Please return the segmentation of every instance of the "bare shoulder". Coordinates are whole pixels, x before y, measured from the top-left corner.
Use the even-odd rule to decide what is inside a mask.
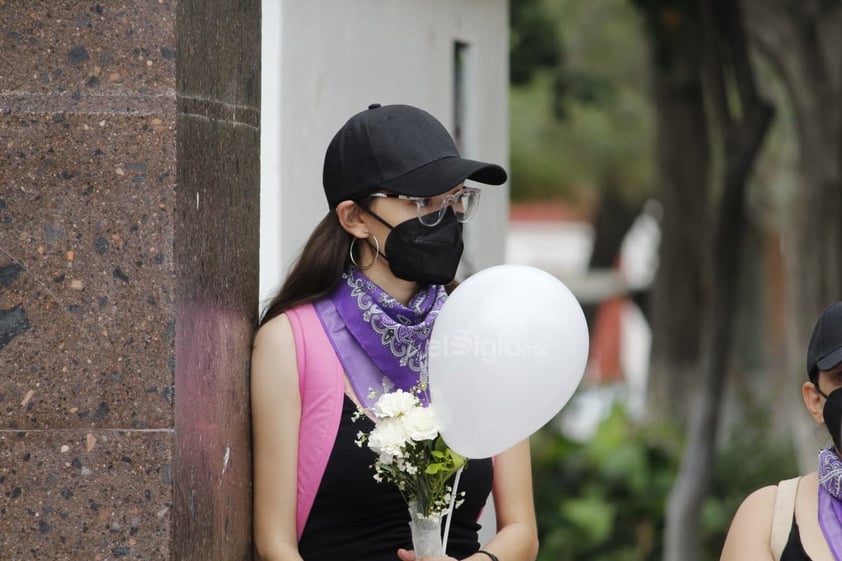
[[[772,555],[770,547],[772,521],[775,502],[777,495],[777,486],[772,485],[761,488],[753,492],[745,498],[734,515],[722,552],[721,561],[752,559],[759,560],[772,560]]]
[[[734,516],[729,534],[735,531],[749,531],[753,534],[763,534],[767,539],[771,534],[771,526],[778,487],[774,485],[769,485],[756,490],[746,497],[739,507]]]
[[[294,334],[289,319],[284,313],[263,324],[255,334],[252,350],[251,381],[253,391],[269,390],[274,393],[280,391],[289,391],[293,383],[297,386],[297,371]]]
[[[799,483],[799,493],[803,489],[810,490],[808,491],[818,490],[818,475],[816,471],[813,471],[802,476]]]
[[[778,489],[776,485],[769,485],[756,490],[746,497],[737,512],[738,514],[742,511],[746,511],[753,515],[759,515],[767,512],[769,521],[771,520]]]
[[[259,327],[255,335],[253,345],[254,349],[261,347],[266,347],[294,343],[292,328],[289,319],[286,314],[280,314]]]

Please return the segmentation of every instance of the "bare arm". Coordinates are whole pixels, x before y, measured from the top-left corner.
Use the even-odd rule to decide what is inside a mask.
[[[534,561],[538,552],[538,539],[533,497],[531,464],[529,443],[528,438],[495,458],[493,493],[498,533],[483,547],[498,557],[500,561]],[[485,554],[475,554],[468,558],[472,561],[491,561]]]
[[[281,315],[261,327],[256,335],[252,352],[251,391],[254,473],[254,539],[259,558],[263,561],[301,561],[297,546],[296,521],[298,435],[301,409],[294,340],[289,322],[285,315]]]
[[[771,539],[771,528],[774,506],[777,493],[777,486],[767,486],[754,492],[745,499],[737,511],[733,519],[722,550],[720,561],[742,561],[750,559],[754,561],[773,561],[770,543]]]

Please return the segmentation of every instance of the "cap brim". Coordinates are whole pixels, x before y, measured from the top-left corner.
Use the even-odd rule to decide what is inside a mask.
[[[437,195],[451,190],[466,179],[470,179],[477,182],[492,185],[501,185],[507,180],[507,172],[499,165],[456,157],[449,157],[437,160],[398,177],[382,183],[378,187],[397,194],[425,197]]]
[[[842,346],[817,361],[817,366],[820,371],[826,372],[832,370],[842,364]]]

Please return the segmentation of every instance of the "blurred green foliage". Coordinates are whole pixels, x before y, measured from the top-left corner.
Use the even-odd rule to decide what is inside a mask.
[[[539,561],[562,561],[587,559],[591,561],[653,561],[661,559],[667,499],[676,475],[683,439],[677,429],[667,426],[644,426],[630,421],[621,407],[617,406],[600,424],[593,438],[582,444],[566,438],[549,426],[538,432],[532,440],[535,497],[540,543]],[[764,426],[748,426],[742,431],[735,431],[731,442],[724,444],[716,467],[710,494],[702,511],[704,559],[718,559],[727,529],[738,505],[753,490],[793,475],[796,471],[793,451],[785,446],[771,445]]]
[[[618,190],[628,200],[637,200],[650,192],[653,169],[651,150],[652,134],[651,109],[646,99],[628,90],[617,90],[610,108],[598,108],[576,104],[569,107],[564,122],[552,118],[552,93],[549,84],[551,77],[544,74],[536,77],[527,88],[512,88],[510,96],[511,120],[510,127],[511,143],[512,196],[513,200],[573,198],[582,190]]]
[[[640,201],[650,192],[654,168],[652,153],[654,130],[653,114],[648,93],[648,54],[642,26],[636,12],[627,0],[512,0],[510,119],[512,198],[518,200],[564,198],[572,201],[583,191],[616,191],[626,200]],[[541,31],[530,42],[523,39],[540,26]],[[556,41],[557,49],[553,50],[548,44]]]
[[[510,11],[510,83],[520,85],[528,83],[538,69],[555,67],[559,63],[561,54],[561,45],[556,24],[548,18],[543,0],[512,0],[509,5]]]

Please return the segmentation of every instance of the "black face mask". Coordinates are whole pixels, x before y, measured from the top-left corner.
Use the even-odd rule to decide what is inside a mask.
[[[368,209],[365,210],[391,229],[385,244],[386,255],[380,254],[386,259],[393,274],[402,279],[423,284],[448,284],[454,279],[463,250],[462,225],[457,219],[452,208],[448,208],[439,224],[431,227],[423,225],[416,217],[393,226]]]
[[[824,396],[826,400],[823,410],[823,415],[824,421],[837,450],[842,450],[842,388],[838,388],[827,395],[816,388],[820,395]]]

